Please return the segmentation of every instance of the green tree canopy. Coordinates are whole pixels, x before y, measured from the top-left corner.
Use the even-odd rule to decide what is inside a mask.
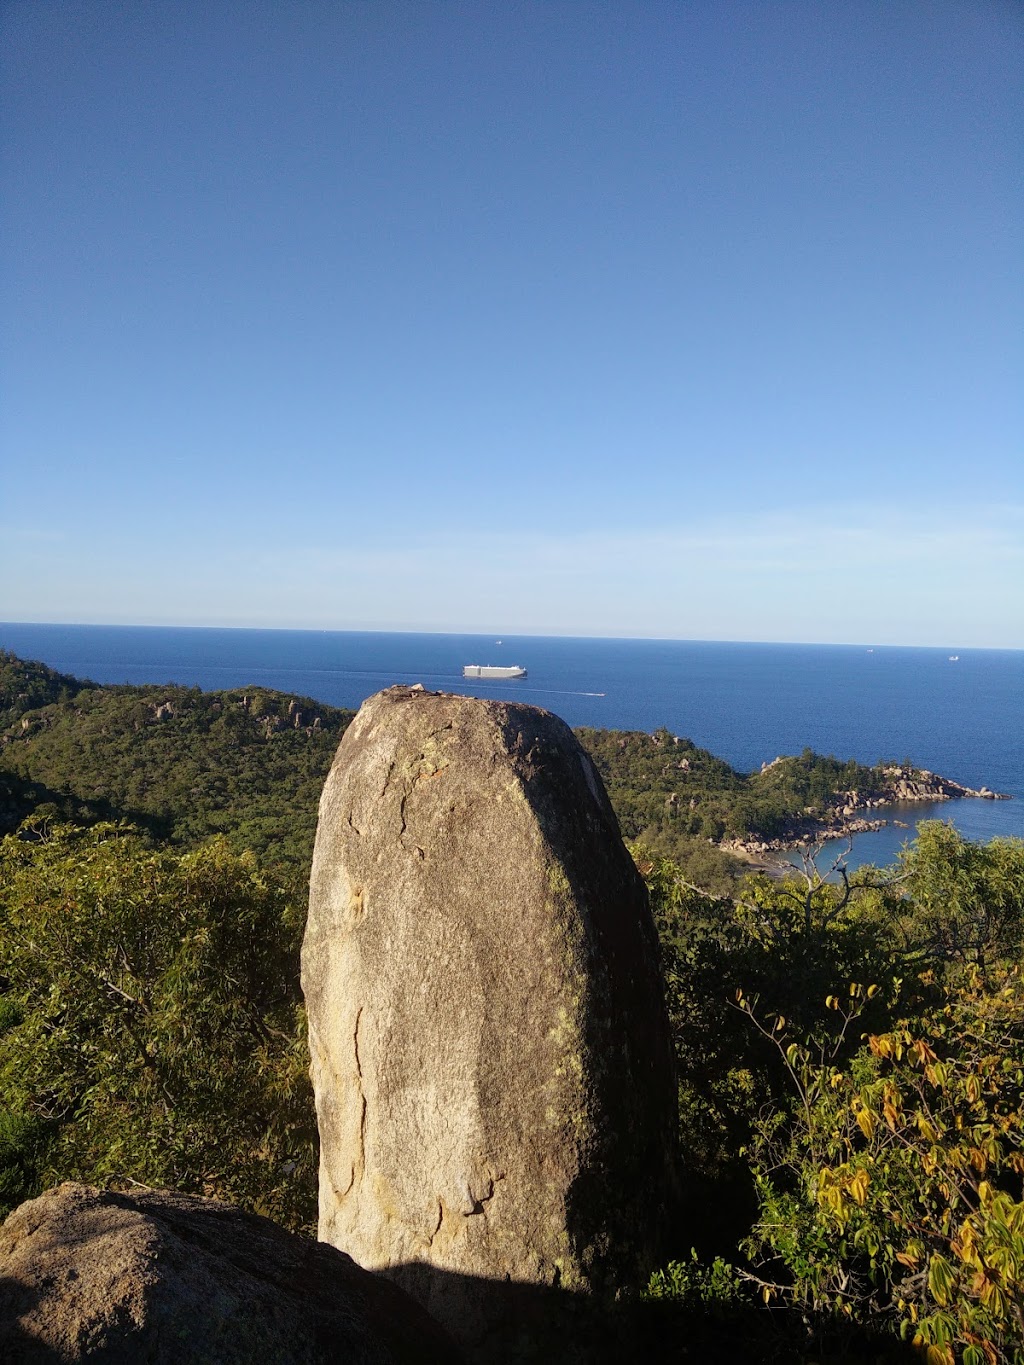
[[[122,1178],[225,1197],[293,1226],[311,1221],[315,1204],[315,1134],[298,988],[297,951],[302,912],[260,868],[253,854],[236,855],[220,840],[186,854],[148,848],[132,830],[99,826],[88,830],[38,828],[34,837],[5,838],[0,846],[0,1103],[12,1144],[21,1136],[20,1156],[8,1150],[8,1184],[75,1178],[97,1182]]]

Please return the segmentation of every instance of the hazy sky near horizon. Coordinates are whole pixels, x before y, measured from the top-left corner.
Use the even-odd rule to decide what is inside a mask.
[[[0,620],[399,629],[1024,647],[1023,8],[1012,0],[639,0],[463,0],[178,0],[7,0],[0,15],[4,112],[0,129],[3,498],[0,507]]]

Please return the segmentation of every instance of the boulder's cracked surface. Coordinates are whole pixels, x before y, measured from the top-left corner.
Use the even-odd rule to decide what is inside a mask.
[[[538,708],[393,687],[369,699],[345,734],[321,799],[302,969],[321,1142],[320,1237],[405,1283],[464,1341],[484,1328],[488,1310],[474,1283],[505,1282],[605,1293],[637,1281],[656,1263],[675,1178],[675,1098],[670,1042],[657,965],[657,944],[646,896],[594,767],[564,722]]]

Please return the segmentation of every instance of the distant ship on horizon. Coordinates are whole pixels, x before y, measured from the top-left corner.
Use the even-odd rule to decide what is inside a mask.
[[[516,665],[506,666],[494,666],[472,664],[463,666],[463,676],[467,678],[500,679],[523,678],[527,676],[527,669]]]

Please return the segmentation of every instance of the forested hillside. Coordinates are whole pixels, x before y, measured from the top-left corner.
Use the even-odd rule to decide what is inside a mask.
[[[915,1342],[931,1365],[1024,1365],[1024,843],[1015,839],[974,846],[942,823],[926,825],[897,868],[821,883],[813,871],[781,881],[739,874],[707,839],[788,819],[870,784],[880,771],[805,754],[747,776],[673,735],[583,731],[652,895],[679,1079],[679,1129],[688,1197],[670,1264],[638,1291],[663,1311],[656,1360],[901,1360]],[[6,656],[0,659],[0,776],[7,790],[0,858],[0,1206],[8,1208],[60,1179],[164,1184],[223,1197],[308,1230],[315,1220],[317,1145],[298,972],[307,869],[321,785],[349,713],[255,688],[207,694],[184,688],[94,687]]]
[[[674,858],[700,886],[726,892],[750,869],[718,844],[752,838],[775,839],[807,831],[808,837],[842,810],[851,790],[860,797],[880,798],[890,784],[884,763],[871,767],[803,751],[802,755],[777,759],[760,771],[745,775],[689,740],[662,729],[652,734],[582,728],[575,732],[595,760],[627,838],[641,838],[654,850]]]
[[[176,686],[147,687],[87,685],[8,655],[0,655],[0,780],[6,779],[7,795],[0,819],[9,830],[32,809],[79,822],[125,819],[159,839],[190,847],[215,834],[224,834],[235,848],[289,863],[304,873],[311,856],[319,791],[351,713],[266,689],[241,689],[212,693]]]
[[[78,821],[127,819],[157,838],[187,847],[222,832],[234,846],[290,863],[304,876],[311,855],[319,791],[351,712],[257,687],[209,693],[177,686],[95,686],[0,652],[0,828],[12,830],[29,811],[41,809]],[[717,845],[721,840],[776,836],[810,813],[825,814],[852,787],[871,794],[884,787],[884,771],[805,752],[748,775],[665,729],[652,734],[580,728],[576,733],[597,763],[626,838],[638,838],[684,865],[691,879],[716,891],[729,891],[748,868]]]

